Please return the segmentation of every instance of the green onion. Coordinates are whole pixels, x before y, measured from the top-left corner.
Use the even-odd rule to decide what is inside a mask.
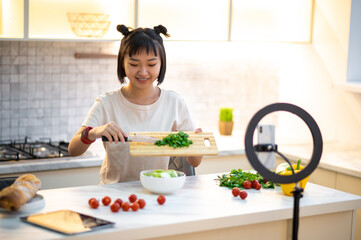
[[[184,131],[180,131],[176,134],[170,134],[162,139],[163,140],[157,140],[159,141],[155,142],[155,145],[159,146],[163,146],[168,145],[171,147],[178,148],[185,147],[189,147],[190,144],[193,144],[193,141],[188,139],[189,135],[183,132]]]

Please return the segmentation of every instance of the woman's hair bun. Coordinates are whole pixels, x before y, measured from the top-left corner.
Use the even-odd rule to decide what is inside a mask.
[[[125,36],[129,35],[130,31],[129,32],[129,28],[122,24],[121,25],[117,25],[117,31],[118,31],[124,35]]]
[[[158,35],[161,33],[167,37],[171,36],[167,33],[167,28],[162,25],[157,25],[159,26],[156,26],[153,28]]]

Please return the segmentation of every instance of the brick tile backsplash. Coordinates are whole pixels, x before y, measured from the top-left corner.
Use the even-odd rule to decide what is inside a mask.
[[[116,70],[117,62],[116,58],[110,59],[77,59],[73,56],[76,52],[89,53],[117,53],[120,42],[81,42],[39,41],[0,41],[0,140],[15,139],[21,139],[28,135],[33,141],[47,136],[55,140],[70,140],[82,123],[96,96],[108,91],[116,89],[121,86],[117,78]],[[202,127],[204,131],[218,131],[219,107],[234,107],[234,130],[245,130],[249,120],[259,108],[278,100],[279,72],[279,64],[276,46],[231,42],[178,42],[166,41],[167,61],[167,72],[166,77],[161,87],[176,91],[184,97],[188,105],[197,127]]]

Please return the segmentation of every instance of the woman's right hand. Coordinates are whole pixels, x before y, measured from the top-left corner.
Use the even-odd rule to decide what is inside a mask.
[[[114,138],[114,142],[117,143],[119,142],[119,139],[123,144],[125,141],[124,137],[128,137],[127,134],[114,122],[112,121],[102,126],[96,127],[90,130],[88,135],[90,140],[98,138],[100,138],[103,136],[107,137],[109,142],[112,143]]]

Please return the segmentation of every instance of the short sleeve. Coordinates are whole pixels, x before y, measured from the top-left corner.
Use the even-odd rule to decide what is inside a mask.
[[[194,131],[195,127],[188,108],[183,98],[181,98],[179,102],[178,111],[178,117],[176,129],[171,129],[174,131],[180,131],[178,130],[187,131]]]
[[[104,123],[105,117],[105,112],[104,105],[100,97],[97,97],[94,103],[88,113],[86,118],[83,123],[82,126],[88,126],[95,127],[100,126],[106,124]]]

